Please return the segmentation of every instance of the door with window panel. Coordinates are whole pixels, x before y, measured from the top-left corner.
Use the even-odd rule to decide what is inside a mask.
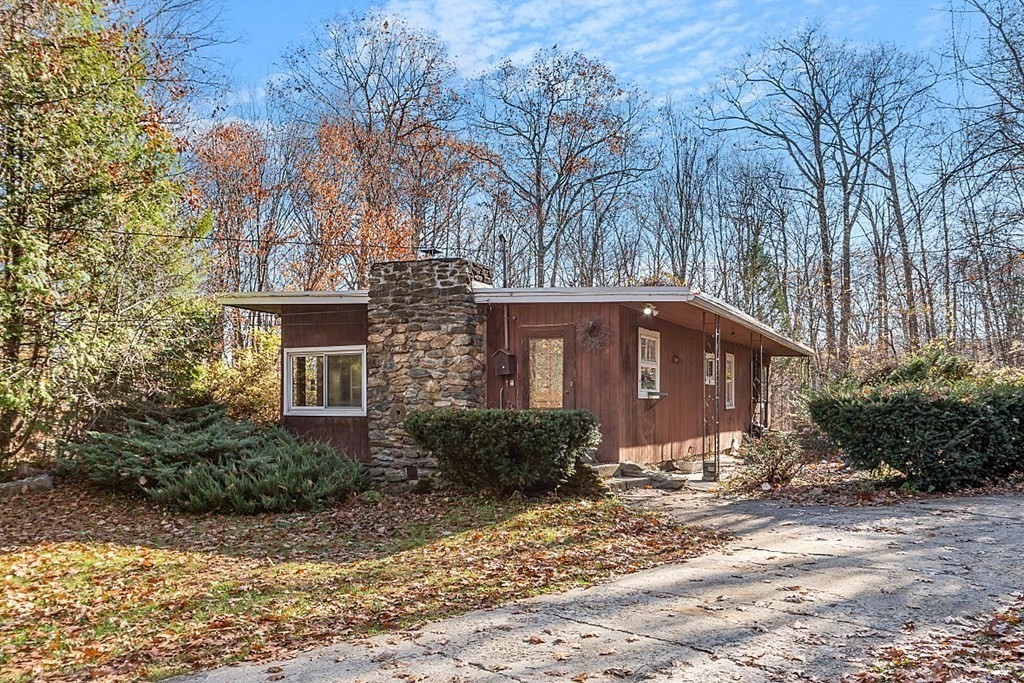
[[[574,327],[570,324],[549,326],[525,326],[520,329],[521,343],[521,356],[526,360],[521,365],[521,378],[520,407],[543,409],[570,409],[575,407]]]

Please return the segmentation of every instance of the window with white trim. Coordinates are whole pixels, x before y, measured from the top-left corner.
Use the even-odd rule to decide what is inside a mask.
[[[704,382],[706,386],[713,386],[717,385],[715,355],[713,352],[705,352],[704,357]]]
[[[639,333],[638,358],[638,398],[644,398],[656,397],[660,392],[660,333],[640,328]]]
[[[735,409],[735,356],[728,352],[725,356],[725,409]]]
[[[366,377],[365,346],[340,346],[332,347],[284,349],[284,413],[290,415],[366,416],[365,391]]]

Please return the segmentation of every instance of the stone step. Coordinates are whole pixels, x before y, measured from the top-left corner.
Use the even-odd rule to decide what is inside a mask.
[[[646,477],[616,477],[605,480],[604,484],[611,492],[623,492],[638,488],[642,488],[650,485],[650,480]]]
[[[600,464],[592,465],[592,467],[600,479],[609,479],[615,476],[619,470],[619,463],[612,463],[610,464]]]

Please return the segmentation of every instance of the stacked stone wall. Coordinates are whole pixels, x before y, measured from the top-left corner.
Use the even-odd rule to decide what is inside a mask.
[[[490,268],[462,259],[430,259],[415,261],[379,263],[372,267],[369,279],[367,365],[367,409],[371,458],[370,472],[377,479],[394,483],[426,477],[436,469],[436,461],[420,453],[402,426],[408,411],[432,407],[483,408],[486,400],[485,318],[479,311],[471,289],[473,281],[491,283]]]

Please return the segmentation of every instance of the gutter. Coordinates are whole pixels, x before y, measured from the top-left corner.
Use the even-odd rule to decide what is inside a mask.
[[[690,303],[703,310],[717,315],[754,330],[763,336],[779,344],[804,356],[813,357],[815,352],[808,346],[784,336],[753,317],[730,305],[716,298],[699,291],[696,291]]]

